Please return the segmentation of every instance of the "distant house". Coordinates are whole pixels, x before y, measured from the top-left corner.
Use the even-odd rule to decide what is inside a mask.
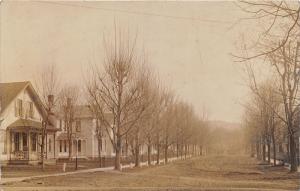
[[[297,160],[298,166],[300,166],[300,108],[298,107],[297,106],[297,110],[296,114],[297,116],[295,124],[296,124],[295,129],[295,141]]]
[[[47,113],[39,97],[30,82],[14,82],[10,83],[0,83],[0,160],[3,165],[8,163],[13,164],[37,164],[41,158],[41,147],[42,121],[47,117]],[[58,130],[53,122],[49,121],[46,132],[45,151],[44,156],[46,160],[44,161],[50,161],[55,159],[55,132]]]
[[[98,144],[97,132],[96,127],[97,123],[96,119],[90,109],[89,105],[76,105],[74,108],[74,120],[72,124],[72,133],[71,137],[72,149],[71,158],[75,158],[76,156],[80,158],[91,159],[98,157],[98,145],[100,146],[101,152],[101,156],[106,157],[111,157],[115,156],[115,152],[109,137],[110,135],[112,138],[112,132],[107,132],[105,128],[102,128],[102,140],[100,144]],[[56,144],[58,149],[57,152],[58,158],[68,158],[69,154],[68,135],[67,130],[62,112],[59,112],[58,123],[61,131],[57,132],[57,137]],[[108,113],[106,117],[111,117]]]

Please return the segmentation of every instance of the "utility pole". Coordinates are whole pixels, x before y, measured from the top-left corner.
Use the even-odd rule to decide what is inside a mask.
[[[0,0],[0,82],[2,82],[2,68],[3,70],[2,61],[2,0]]]

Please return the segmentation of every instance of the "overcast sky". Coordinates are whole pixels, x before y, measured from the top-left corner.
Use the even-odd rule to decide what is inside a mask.
[[[84,72],[91,59],[101,64],[103,57],[103,34],[110,35],[113,31],[114,19],[120,28],[129,29],[131,34],[138,33],[139,43],[143,45],[147,53],[148,61],[159,73],[162,80],[167,84],[184,100],[193,104],[196,110],[200,111],[204,106],[209,109],[210,119],[239,122],[243,109],[240,103],[245,100],[247,92],[240,69],[240,63],[235,63],[230,54],[235,52],[237,40],[241,32],[251,30],[248,24],[241,22],[231,27],[237,20],[245,16],[233,2],[155,2],[83,2],[1,2],[1,82],[33,80],[36,73],[43,64],[56,63],[62,75],[63,80],[74,83],[80,83]]]

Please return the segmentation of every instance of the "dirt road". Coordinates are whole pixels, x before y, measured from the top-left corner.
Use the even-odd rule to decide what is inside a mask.
[[[287,169],[283,167],[273,167],[266,165],[262,165],[257,161],[246,156],[206,156],[182,161],[178,161],[168,165],[130,169],[120,172],[113,171],[109,172],[102,172],[86,173],[71,175],[53,177],[41,178],[8,184],[3,187],[4,190],[299,190],[300,186],[299,177],[299,173],[289,173]]]

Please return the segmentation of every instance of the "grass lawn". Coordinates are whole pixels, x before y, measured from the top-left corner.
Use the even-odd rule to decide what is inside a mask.
[[[129,169],[119,172],[114,171],[108,172],[99,172],[53,177],[35,179],[22,182],[10,183],[4,186],[4,190],[226,190],[254,190],[272,189],[285,190],[299,190],[300,186],[299,177],[299,173],[290,173],[283,167],[273,167],[266,165],[260,165],[258,161],[245,156],[206,156],[182,161],[177,161],[168,165],[139,168]]]

